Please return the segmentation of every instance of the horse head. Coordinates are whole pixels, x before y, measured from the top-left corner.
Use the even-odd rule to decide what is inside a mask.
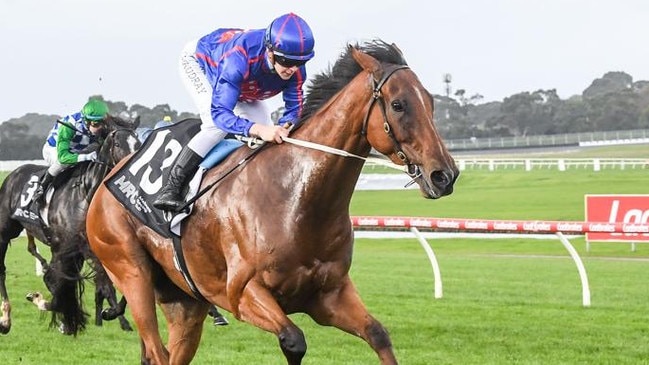
[[[136,116],[133,118],[127,118],[125,114],[123,117],[121,113],[120,116],[109,115],[106,120],[108,129],[110,131],[121,128],[127,129],[134,130],[139,126],[140,122],[140,116]]]
[[[115,116],[109,116],[107,119],[106,135],[103,143],[98,151],[98,161],[99,161],[111,167],[115,166],[121,160],[139,148],[141,144],[135,131],[140,122],[140,117],[138,116],[132,120],[128,120]]]
[[[407,172],[420,187],[420,191],[425,198],[436,199],[452,193],[454,183],[459,175],[459,171],[434,124],[434,104],[432,95],[426,90],[416,75],[407,65],[397,46],[375,41],[367,51],[360,50],[358,46],[349,48],[352,57],[368,75],[368,85],[371,89],[368,108],[365,112],[361,134],[365,135],[372,148],[386,156],[393,162],[407,167]],[[390,55],[389,62],[382,62],[373,55]]]

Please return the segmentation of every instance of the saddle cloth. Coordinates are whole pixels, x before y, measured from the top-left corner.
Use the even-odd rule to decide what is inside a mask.
[[[171,214],[153,207],[153,203],[163,186],[167,183],[170,167],[181,150],[200,129],[201,121],[197,119],[188,119],[166,127],[156,129],[149,135],[140,149],[117,171],[105,182],[106,187],[115,197],[126,208],[143,223],[164,237],[169,238],[173,235],[180,236],[180,224],[191,212],[192,204],[188,213]],[[204,173],[226,157],[244,143],[231,139],[225,139],[215,146],[208,154],[200,165],[195,175],[185,187],[183,192],[187,201],[197,194]]]
[[[27,182],[23,187],[15,209],[12,213],[11,218],[24,223],[41,224],[41,218],[38,211],[39,207],[39,204],[33,204],[33,197],[37,190],[39,181],[41,180],[47,169],[43,169],[43,170],[35,172],[30,176]],[[45,195],[52,191],[52,183]],[[46,196],[43,196],[42,199],[45,200]]]

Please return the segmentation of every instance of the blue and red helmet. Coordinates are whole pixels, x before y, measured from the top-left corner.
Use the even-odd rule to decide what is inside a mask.
[[[314,39],[313,34],[309,26],[304,19],[293,13],[288,13],[277,18],[268,26],[264,37],[265,45],[278,55],[292,60],[307,61],[314,57]]]

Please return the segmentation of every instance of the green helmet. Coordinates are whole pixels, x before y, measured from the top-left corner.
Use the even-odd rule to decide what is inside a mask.
[[[87,120],[94,121],[101,120],[105,119],[109,111],[109,109],[107,105],[104,101],[91,99],[84,105],[82,109],[82,113],[83,117]]]

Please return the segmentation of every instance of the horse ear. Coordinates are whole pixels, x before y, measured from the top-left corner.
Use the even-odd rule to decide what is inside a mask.
[[[350,51],[352,52],[352,56],[361,67],[372,74],[375,80],[379,80],[381,78],[382,68],[380,62],[370,55],[365,53],[354,47],[350,45]]]
[[[401,60],[400,64],[407,65],[407,62],[403,53],[399,47],[394,43],[393,43],[390,45],[393,50],[400,54]]]
[[[392,42],[391,47],[396,51],[403,57],[403,53],[398,46],[394,43],[393,44]]]
[[[139,126],[140,122],[140,115],[136,116],[134,119],[130,119],[124,118],[130,116],[126,113],[122,112],[119,116],[111,116],[110,120],[115,128],[119,127],[128,129],[133,130]]]

